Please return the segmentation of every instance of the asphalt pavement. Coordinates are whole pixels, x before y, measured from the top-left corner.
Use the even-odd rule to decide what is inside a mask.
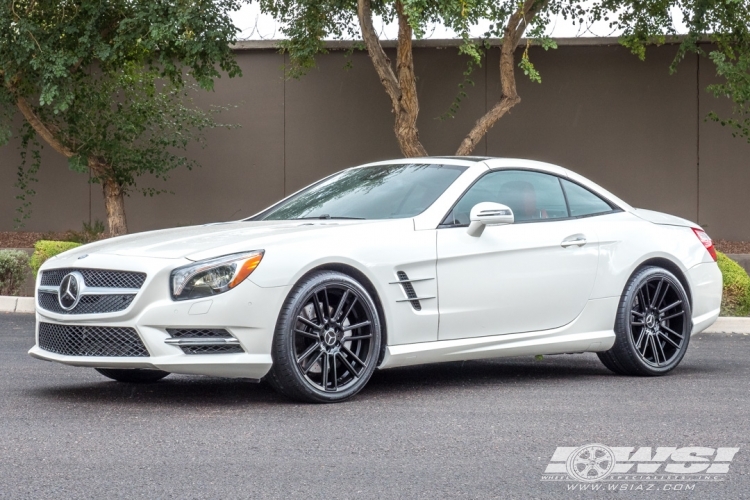
[[[172,375],[157,384],[133,385],[112,382],[90,369],[69,367],[30,358],[26,353],[33,343],[34,316],[0,313],[0,498],[304,498],[505,498],[750,498],[750,335],[712,334],[694,336],[684,361],[671,375],[659,378],[634,378],[611,375],[592,354],[515,358],[401,368],[377,372],[365,390],[346,404],[308,405],[288,402],[266,385],[228,379]],[[662,480],[600,484],[611,489],[581,490],[582,482],[542,480],[556,447],[574,447],[597,442],[612,447],[740,447],[726,473],[716,481]]]

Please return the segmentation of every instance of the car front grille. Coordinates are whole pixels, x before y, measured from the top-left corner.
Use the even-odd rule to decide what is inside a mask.
[[[67,311],[60,306],[57,294],[39,291],[38,297],[40,308],[59,314],[91,314],[116,312],[124,310],[130,305],[135,297],[135,294],[99,295],[86,295],[82,296],[78,304],[72,309]]]
[[[78,326],[47,323],[39,323],[39,347],[43,350],[63,355],[74,356],[129,357],[148,357],[149,353],[135,329],[122,327]]]
[[[146,277],[145,273],[122,271],[77,268],[60,268],[42,272],[41,286],[59,286],[66,275],[77,270],[83,276],[85,285],[89,287],[123,288],[140,289],[144,284]]]

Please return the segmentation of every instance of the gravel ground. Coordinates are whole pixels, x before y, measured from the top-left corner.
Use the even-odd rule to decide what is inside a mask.
[[[5,498],[463,498],[749,498],[750,481],[750,385],[750,336],[714,334],[694,337],[682,365],[669,376],[654,379],[619,377],[607,372],[592,354],[466,362],[378,371],[367,388],[351,402],[334,405],[300,405],[283,400],[266,385],[225,379],[174,375],[152,385],[128,385],[109,381],[92,370],[34,360],[25,353],[33,343],[33,316],[0,314],[0,497]],[[723,483],[693,482],[695,490],[667,492],[659,481],[652,491],[568,491],[571,483],[540,480],[555,448],[599,442],[612,446],[695,446],[740,448]],[[636,483],[599,483],[632,486]]]

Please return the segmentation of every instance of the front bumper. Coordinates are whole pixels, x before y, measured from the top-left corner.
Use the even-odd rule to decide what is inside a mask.
[[[147,279],[130,306],[123,311],[103,314],[65,315],[48,311],[37,306],[36,344],[28,353],[35,358],[76,366],[104,368],[136,368],[157,369],[173,373],[205,375],[238,378],[261,379],[272,365],[271,347],[277,316],[288,292],[288,287],[261,288],[248,278],[233,290],[210,298],[174,302],[169,295],[168,279],[171,269],[185,263],[182,259],[123,259],[116,256],[91,255],[85,267],[104,269],[133,270],[147,273]],[[135,329],[149,353],[148,357],[72,356],[43,350],[39,345],[39,322],[68,325],[88,326],[123,327]],[[167,332],[167,328],[224,329],[237,339],[244,352],[215,354],[187,354],[178,346],[165,343],[171,337]],[[49,267],[75,267],[77,263],[62,261]]]

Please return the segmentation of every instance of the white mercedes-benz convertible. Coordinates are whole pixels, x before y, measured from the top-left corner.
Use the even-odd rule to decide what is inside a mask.
[[[608,369],[623,375],[659,376],[673,370],[684,357],[691,336],[710,326],[719,315],[722,281],[712,241],[697,224],[666,214],[634,208],[592,182],[564,168],[540,162],[513,159],[436,157],[379,162],[344,170],[303,189],[247,220],[134,234],[82,246],[46,261],[36,282],[37,339],[29,354],[40,359],[94,368],[107,377],[124,382],[157,381],[172,372],[265,380],[286,396],[307,402],[337,402],[359,393],[377,368],[507,356],[595,352]]]

